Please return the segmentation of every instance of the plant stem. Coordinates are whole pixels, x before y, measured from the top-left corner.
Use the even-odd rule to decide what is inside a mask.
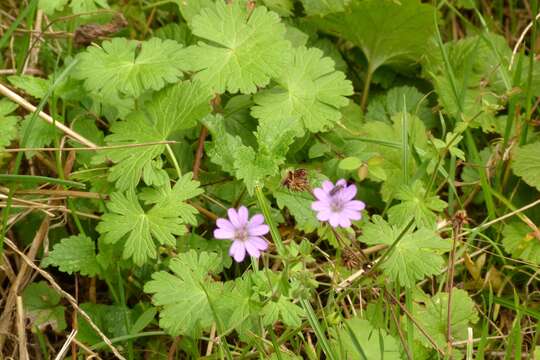
[[[374,70],[371,66],[372,65],[368,65],[364,86],[361,99],[361,104],[360,104],[363,111],[365,111],[367,103],[370,86]]]
[[[256,186],[255,192],[258,203],[261,210],[265,218],[266,222],[270,228],[270,232],[274,241],[279,255],[284,256],[285,254],[285,248],[281,236],[273,219],[271,215],[270,207],[261,187],[260,186]]]
[[[165,145],[167,153],[168,154],[173,165],[177,173],[178,178],[180,179],[182,175],[182,171],[181,170],[178,162],[175,155],[174,154],[171,147],[170,148],[170,144],[167,144]]]

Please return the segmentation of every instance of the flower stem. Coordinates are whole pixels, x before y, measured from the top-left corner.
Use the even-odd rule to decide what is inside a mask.
[[[179,179],[182,177],[182,173],[177,160],[169,144],[166,144],[165,146],[168,154],[173,165],[174,166],[177,173],[177,175]]]
[[[285,254],[285,248],[281,236],[273,219],[271,215],[270,208],[268,201],[263,192],[261,186],[256,186],[255,192],[259,206],[265,218],[267,224],[269,225],[271,234],[277,249],[279,255],[284,256]]]

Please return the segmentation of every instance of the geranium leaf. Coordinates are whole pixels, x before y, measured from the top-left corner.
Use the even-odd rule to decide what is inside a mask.
[[[180,57],[182,46],[174,41],[155,38],[143,42],[137,54],[138,43],[122,38],[115,38],[110,41],[103,42],[101,48],[91,47],[79,55],[79,62],[73,76],[79,79],[83,79],[86,89],[97,93],[101,93],[106,97],[116,97],[123,95],[137,97],[147,90],[159,90],[169,83],[176,82],[182,75],[180,66],[182,62]]]
[[[184,223],[192,220],[190,216],[186,216],[185,209],[174,200],[177,192],[172,191],[164,197],[159,198],[149,210],[144,210],[133,190],[125,194],[119,193],[113,193],[107,205],[109,212],[102,216],[102,220],[96,228],[102,235],[103,239],[106,243],[115,243],[121,240],[124,245],[123,258],[132,258],[135,264],[142,265],[149,259],[157,256],[156,242],[163,245],[174,246],[176,241],[174,235],[183,235],[186,230]],[[190,192],[191,196],[199,194],[198,189]]]
[[[208,42],[200,42],[195,46],[189,47],[183,54],[183,62],[186,62],[189,70],[196,71],[195,79],[199,79],[214,91],[220,93],[227,91],[231,92],[254,93],[258,87],[267,85],[271,77],[276,76],[287,63],[290,44],[284,39],[285,27],[280,21],[279,16],[263,7],[257,7],[251,12],[239,1],[230,2],[216,1],[214,5],[202,9],[199,15],[192,18],[191,26],[194,34]]]
[[[401,286],[408,287],[414,287],[417,281],[421,280],[428,276],[437,274],[441,271],[444,264],[444,260],[440,254],[450,250],[450,241],[439,237],[435,232],[422,227],[416,232],[405,234],[394,247],[385,261],[380,265],[384,272]],[[370,245],[380,244],[393,245],[397,238],[399,230],[382,219],[379,215],[372,217],[372,221],[364,226],[362,236],[358,237],[360,241]]]
[[[392,64],[415,63],[420,56],[424,54],[429,38],[435,34],[435,25],[433,19],[434,8],[430,5],[421,3],[417,0],[402,0],[398,2],[390,0],[366,0],[364,1],[351,1],[350,5],[346,7],[345,11],[331,14],[322,18],[314,20],[323,30],[347,39],[362,49],[368,61],[372,72],[384,64]]]
[[[438,293],[426,302],[425,306],[418,304],[414,304],[413,309],[413,314],[420,323],[424,329],[435,341],[440,348],[445,348],[447,341],[448,307],[448,293]],[[464,290],[453,288],[452,290],[450,322],[451,324],[451,333],[453,341],[463,341],[467,339],[467,328],[478,321],[478,315],[473,301]],[[415,336],[419,340],[426,346],[431,347],[431,343],[419,331],[415,331]]]
[[[153,294],[152,298],[155,305],[164,307],[160,312],[160,326],[173,336],[195,334],[201,329],[210,328],[214,320],[212,307],[210,303],[211,299],[217,299],[221,291],[221,286],[212,280],[209,274],[219,272],[221,268],[221,261],[216,254],[203,252],[199,254],[192,250],[181,254],[171,260],[169,266],[171,273],[164,271],[157,272],[152,275],[152,280],[145,285],[144,291]]]
[[[156,93],[143,110],[131,113],[126,120],[116,122],[111,128],[112,134],[104,138],[109,145],[129,145],[168,140],[171,135],[176,131],[189,128],[195,126],[200,119],[210,112],[210,94],[197,82],[185,81],[168,87]],[[162,167],[161,155],[165,149],[165,145],[158,144],[135,147],[120,147],[103,151],[94,157],[93,163],[101,163],[107,159],[111,160],[116,164],[111,168],[108,179],[116,182],[116,187],[120,190],[134,189],[142,178],[147,185],[164,185],[169,179]]]
[[[389,209],[388,214],[389,220],[394,224],[403,225],[413,216],[418,227],[423,227],[436,229],[436,213],[443,211],[447,206],[446,202],[442,201],[437,195],[430,196],[426,196],[426,191],[420,181],[416,181],[411,185],[402,185],[394,197],[402,202],[394,206]]]
[[[254,99],[257,105],[252,110],[252,115],[258,118],[263,122],[270,122],[277,117],[289,118],[296,117],[302,122],[304,128],[312,132],[319,132],[329,128],[342,116],[339,109],[349,104],[346,96],[352,95],[353,89],[351,84],[342,72],[335,71],[333,60],[327,57],[323,57],[323,52],[315,48],[300,47],[292,51],[293,61],[281,71],[277,79],[278,86],[258,93]]]

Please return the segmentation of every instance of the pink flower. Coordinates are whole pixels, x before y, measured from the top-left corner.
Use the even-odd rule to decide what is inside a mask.
[[[351,226],[351,220],[360,220],[362,216],[361,212],[365,207],[365,203],[357,200],[353,200],[358,190],[355,185],[348,185],[344,179],[337,180],[335,187],[331,181],[324,181],[321,188],[314,189],[314,194],[317,200],[313,202],[311,206],[317,213],[317,218],[321,221],[328,221],[332,227],[342,227],[346,228]]]
[[[214,231],[214,237],[217,239],[227,239],[233,241],[228,254],[233,257],[236,262],[243,262],[246,252],[251,256],[258,258],[261,251],[268,249],[268,244],[262,236],[268,233],[269,229],[268,225],[264,224],[264,219],[263,215],[259,214],[254,215],[250,220],[248,210],[244,205],[237,210],[232,208],[228,209],[228,216],[229,220],[220,218],[216,221],[217,227]]]

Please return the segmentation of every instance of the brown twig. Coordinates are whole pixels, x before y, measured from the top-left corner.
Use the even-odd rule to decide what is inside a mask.
[[[433,347],[440,355],[444,357],[445,355],[444,351],[439,347],[433,338],[417,321],[407,309],[395,296],[385,289],[383,289],[386,295],[390,297],[394,303],[398,305],[405,314],[413,323],[416,327],[424,336]]]
[[[0,317],[0,355],[6,340],[4,334],[9,333],[10,328],[13,326],[13,310],[16,305],[17,296],[24,287],[25,287],[31,276],[28,266],[23,262],[18,270],[17,276],[11,286],[8,296],[4,299],[2,315]],[[32,241],[32,244],[25,257],[32,261],[35,257],[48,232],[49,226],[49,217],[45,217],[42,222]]]
[[[208,135],[208,129],[204,126],[202,126],[198,140],[198,143],[194,161],[193,170],[193,179],[198,179],[199,175],[202,158],[204,150],[204,144],[205,140]]]
[[[174,360],[176,353],[178,344],[180,340],[180,336],[176,336],[178,337],[175,337],[171,346],[169,349],[167,359],[170,360]]]
[[[27,342],[25,326],[25,320],[23,304],[22,297],[18,295],[16,299],[17,317],[17,332],[18,336],[19,358],[21,360],[29,360],[29,357],[27,347]]]
[[[141,147],[159,145],[175,144],[178,141],[157,141],[155,142],[139,143],[135,144],[115,145],[105,146],[85,147],[51,147],[29,148],[21,148],[7,149],[3,149],[2,152],[6,152],[13,153],[11,152],[34,151],[54,152],[59,151],[94,151],[116,149],[134,148]]]
[[[38,114],[39,117],[50,124],[51,124],[71,138],[84,145],[90,148],[96,148],[97,145],[58,121],[56,121],[49,115],[42,111],[41,110]],[[27,110],[31,112],[36,112],[37,108],[25,99],[2,84],[0,84],[0,93],[21,106]]]
[[[73,329],[67,338],[59,352],[57,354],[54,360],[60,360],[64,359],[66,353],[71,343],[72,347],[74,343],[75,345],[77,345],[77,343],[73,341],[77,333],[77,329]],[[76,354],[77,353],[73,354],[76,355]]]
[[[390,306],[391,314],[397,330],[398,332],[399,337],[408,359],[410,360],[414,359],[408,347],[407,342],[404,335],[398,318],[397,318],[395,310],[393,306]],[[387,300],[388,302],[388,298],[386,295]]]
[[[43,10],[39,9],[36,13],[36,18],[34,26],[34,31],[30,35],[29,49],[29,54],[26,59],[24,64],[22,73],[26,74],[27,67],[34,68],[38,62],[39,50],[40,52],[42,41],[42,22],[44,14]],[[34,44],[35,42],[35,46],[31,46]]]
[[[9,238],[4,238],[5,244],[21,257],[26,264],[37,272],[48,281],[55,290],[69,302],[72,307],[76,309],[79,314],[87,321],[90,326],[110,349],[117,358],[122,360],[126,360],[124,356],[122,356],[118,349],[112,344],[110,340],[93,321],[89,315],[84,310],[80,308],[73,296],[62,289],[50,274],[36,265],[22,252],[18,248]]]
[[[212,212],[203,207],[196,203],[191,203],[191,205],[201,213],[210,219],[214,221],[218,219],[218,216]]]
[[[16,190],[14,194],[27,195],[36,195],[70,197],[77,198],[98,199],[108,199],[108,194],[103,194],[92,192],[88,192],[72,190],[65,190],[45,189],[41,189],[35,190],[31,189],[29,190]],[[2,189],[0,187],[0,192]],[[4,193],[10,192],[9,191]]]

